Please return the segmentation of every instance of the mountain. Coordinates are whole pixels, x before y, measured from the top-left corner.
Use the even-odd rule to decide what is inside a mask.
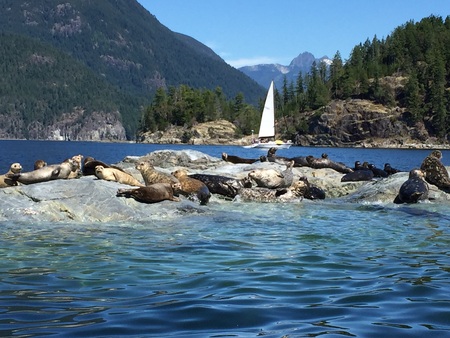
[[[282,88],[285,75],[289,84],[292,80],[295,84],[300,71],[304,75],[310,71],[311,67],[314,62],[318,64],[323,61],[329,65],[332,61],[326,56],[319,59],[315,58],[314,55],[308,52],[303,52],[293,59],[289,65],[285,66],[278,64],[262,64],[258,65],[242,67],[238,69],[264,87],[268,88],[271,81],[273,80],[277,88]]]
[[[106,113],[117,114],[125,127],[128,140],[134,138],[142,112],[141,107],[147,105],[158,88],[162,87],[178,86],[182,84],[197,88],[215,89],[220,86],[224,94],[230,99],[242,92],[247,103],[257,103],[260,98],[264,96],[264,89],[254,81],[226,63],[209,48],[192,38],[182,34],[173,32],[163,25],[135,0],[104,0],[100,1],[84,0],[32,0],[2,0],[0,7],[0,39],[10,39],[14,36],[35,40],[26,44],[28,49],[19,57],[15,47],[6,52],[11,60],[11,65],[18,64],[14,56],[28,61],[35,53],[41,61],[48,57],[45,46],[53,53],[59,52],[66,55],[65,64],[70,57],[73,63],[84,73],[89,72],[93,83],[102,82],[106,87],[110,86],[116,104],[112,107],[105,107]],[[44,128],[57,122],[66,114],[71,114],[74,110],[86,112],[80,119],[87,119],[90,110],[92,97],[78,97],[73,93],[73,100],[68,100],[65,107],[47,107],[54,83],[60,83],[61,79],[52,82],[43,72],[52,72],[52,63],[35,63],[27,63],[28,70],[37,78],[42,77],[41,86],[50,90],[42,90],[42,96],[30,95],[26,86],[20,83],[15,89],[21,88],[21,93],[9,91],[0,92],[0,102],[14,102],[14,113],[18,116],[27,115],[23,97],[33,101],[28,103],[37,109],[36,113],[21,119],[20,123],[23,137],[31,137],[27,132],[30,123],[37,122]],[[51,109],[52,120],[44,118],[47,109]],[[1,113],[0,121],[7,119],[7,113]],[[77,82],[79,78],[74,74],[74,83],[82,84]],[[39,109],[41,101],[45,103],[43,108]],[[4,134],[4,130],[0,130],[0,135]],[[5,68],[0,69],[0,76]],[[8,137],[15,136],[8,132]],[[37,54],[35,48],[40,49]],[[2,40],[1,44],[7,46]]]

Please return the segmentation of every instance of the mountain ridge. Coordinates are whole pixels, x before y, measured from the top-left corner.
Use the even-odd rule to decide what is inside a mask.
[[[301,53],[291,61],[289,65],[273,64],[259,64],[257,65],[240,67],[239,70],[254,80],[263,87],[268,88],[272,79],[277,87],[281,89],[285,76],[289,84],[291,81],[295,83],[300,72],[304,75],[310,71],[314,61],[318,64],[323,61],[328,65],[330,65],[332,61],[327,55],[317,59],[312,53],[306,51]]]
[[[249,103],[256,104],[264,94],[264,89],[244,74],[226,63],[209,48],[191,37],[171,31],[135,0],[107,0],[99,1],[67,0],[63,3],[58,0],[3,0],[0,6],[0,33],[17,35],[30,38],[44,44],[48,44],[83,64],[98,77],[102,78],[127,97],[119,103],[119,113],[127,131],[127,139],[134,139],[142,113],[142,107],[149,104],[153,95],[159,87],[186,85],[196,88],[206,88],[214,90],[219,86],[227,97],[232,98],[241,93]],[[85,101],[81,100],[57,111],[59,118],[87,105]],[[39,107],[38,101],[49,101],[51,97],[33,97],[24,85],[20,95],[33,100],[32,106]],[[4,101],[16,101],[13,92],[4,92]],[[47,126],[55,122],[41,119],[36,121]],[[44,77],[40,72],[42,67],[35,66],[36,77]],[[20,107],[24,105],[20,102],[17,106],[21,115],[29,114]],[[37,108],[36,116],[45,116],[43,109]],[[23,133],[15,136],[26,135],[27,125],[26,120],[23,125]],[[51,88],[51,81],[46,81],[42,86]],[[127,105],[128,109],[120,109],[120,105]],[[33,56],[33,50],[29,49],[28,54]]]

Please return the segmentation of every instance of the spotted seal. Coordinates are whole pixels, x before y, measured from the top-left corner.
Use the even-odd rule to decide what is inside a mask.
[[[134,177],[130,174],[115,168],[105,168],[101,165],[97,165],[95,169],[95,175],[97,178],[109,181],[114,181],[119,183],[128,185],[141,187],[145,185],[140,182]]]
[[[150,162],[146,161],[143,161],[136,163],[135,167],[141,174],[144,180],[146,186],[156,183],[175,183],[179,182],[178,179],[171,174],[167,173],[157,170],[152,166]]]
[[[67,179],[71,173],[76,170],[77,166],[75,162],[71,159],[67,159],[60,164],[47,165],[39,169],[28,172],[23,172],[15,174],[8,174],[7,176],[14,180],[26,185],[31,184],[39,183],[57,179]]]
[[[272,189],[280,189],[289,187],[293,182],[293,174],[292,169],[294,162],[290,161],[286,166],[286,168],[283,172],[275,169],[271,169],[263,168],[253,170],[248,173],[248,177],[255,182],[258,187],[262,187]]]
[[[428,185],[425,179],[425,174],[422,170],[414,169],[409,172],[409,176],[408,180],[403,183],[400,188],[398,194],[394,199],[394,203],[398,204],[405,203],[416,203],[421,200],[428,199],[429,189]]]
[[[147,203],[155,203],[160,202],[165,200],[176,201],[181,201],[178,197],[174,196],[174,190],[181,189],[180,183],[155,183],[148,186],[141,187],[130,189],[119,189],[116,194],[117,197],[123,197],[132,198],[140,202]]]
[[[209,201],[211,194],[206,184],[199,180],[189,177],[186,170],[182,169],[178,169],[171,174],[178,179],[180,184],[181,184],[181,188],[180,192],[184,195],[189,197],[196,196],[200,202],[201,205],[206,205]]]
[[[242,202],[262,202],[266,203],[281,202],[287,202],[295,200],[301,200],[304,196],[304,194],[307,189],[305,182],[298,180],[300,181],[293,182],[291,186],[287,188],[281,189],[272,189],[264,187],[242,188],[239,192],[235,199]]]
[[[81,155],[75,155],[71,158],[75,163],[77,167],[74,171],[70,173],[69,177],[68,177],[69,179],[78,178],[81,176],[82,176],[82,165],[83,155],[79,154]]]
[[[3,188],[12,186],[16,186],[18,185],[17,180],[15,180],[7,176],[10,175],[18,174],[22,171],[22,167],[20,163],[12,163],[8,172],[2,175],[0,175],[0,188]]]
[[[446,192],[450,192],[450,181],[449,174],[447,170],[441,161],[442,157],[442,152],[439,150],[433,150],[431,154],[424,159],[422,163],[420,168],[425,174],[425,180],[429,183],[434,185],[440,189]]]
[[[218,194],[226,197],[233,198],[237,195],[240,189],[244,187],[251,187],[252,185],[251,181],[246,177],[242,179],[237,179],[220,175],[202,174],[196,173],[198,174],[189,174],[188,176],[203,182],[208,188],[210,192],[214,194]]]

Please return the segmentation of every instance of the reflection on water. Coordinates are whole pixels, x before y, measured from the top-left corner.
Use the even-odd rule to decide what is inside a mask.
[[[162,336],[316,336],[320,335],[369,337],[392,336],[430,336],[441,337],[450,335],[448,286],[450,281],[449,233],[447,211],[434,204],[429,212],[412,212],[408,209],[376,206],[305,202],[301,204],[232,204],[212,204],[210,213],[203,215],[191,215],[182,220],[141,223],[71,225],[39,224],[0,224],[0,251],[2,262],[0,273],[0,336]]]

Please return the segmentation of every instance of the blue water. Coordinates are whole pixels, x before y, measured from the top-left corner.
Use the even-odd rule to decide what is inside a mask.
[[[0,223],[0,336],[31,337],[41,336],[62,337],[383,337],[450,337],[450,219],[448,205],[435,202],[407,206],[354,204],[331,200],[290,204],[212,203],[205,214],[186,215],[182,220],[156,220],[132,223],[104,224],[27,224],[4,222]],[[9,162],[22,162],[31,166],[35,159],[42,158],[51,163],[79,153],[113,163],[128,155],[142,155],[157,149],[186,149],[186,146],[59,142],[0,141],[1,167],[9,167]],[[350,165],[356,160],[366,160],[380,167],[386,162],[405,170],[417,166],[430,151],[361,149],[293,148],[279,151],[280,156],[319,155],[325,151],[333,158]],[[242,150],[238,147],[195,146],[194,149],[219,157],[222,151],[248,158],[265,153],[258,150]],[[444,150],[444,163],[449,154]]]

